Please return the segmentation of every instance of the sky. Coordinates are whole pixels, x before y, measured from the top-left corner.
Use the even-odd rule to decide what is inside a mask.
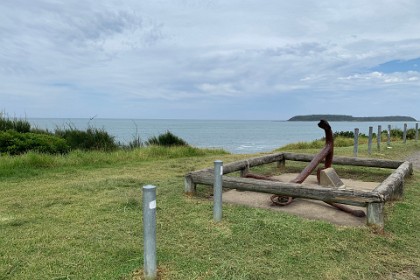
[[[398,115],[411,116],[420,121],[420,0],[355,0],[351,1],[319,0],[280,1],[276,0],[126,0],[122,1],[104,0],[65,1],[59,0],[2,0],[0,6],[0,112],[14,117],[71,118],[186,119],[269,120],[286,120],[295,115],[318,114],[343,114],[357,116],[377,116]]]

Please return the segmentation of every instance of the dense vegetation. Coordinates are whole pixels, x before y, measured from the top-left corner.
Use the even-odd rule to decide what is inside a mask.
[[[77,129],[71,125],[64,128],[57,128],[54,132],[33,128],[29,122],[23,119],[19,119],[15,118],[11,119],[0,114],[0,153],[14,155],[22,154],[31,151],[53,154],[65,154],[72,150],[81,150],[86,151],[90,150],[105,151],[111,151],[119,149],[133,149],[146,145],[151,146],[155,145],[160,146],[189,146],[187,142],[168,131],[158,136],[154,136],[143,143],[139,137],[134,138],[131,142],[125,145],[116,142],[115,137],[110,135],[105,130],[92,127],[82,130]]]
[[[392,116],[370,117],[354,117],[350,115],[345,115],[325,114],[318,114],[314,115],[301,115],[295,116],[289,119],[288,121],[318,121],[322,119],[324,119],[328,121],[357,121],[361,122],[364,121],[415,121],[417,120],[413,118],[408,116]]]

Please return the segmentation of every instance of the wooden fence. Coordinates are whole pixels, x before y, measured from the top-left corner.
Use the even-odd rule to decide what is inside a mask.
[[[334,157],[333,164],[342,165],[386,168],[389,169],[395,169],[390,176],[383,181],[380,185],[370,192],[361,191],[350,189],[343,189],[324,187],[314,184],[299,184],[288,182],[282,182],[239,177],[223,176],[222,181],[223,188],[231,188],[241,190],[260,192],[295,197],[305,198],[365,207],[367,208],[367,224],[373,226],[383,229],[384,221],[383,213],[385,202],[399,198],[403,192],[404,178],[413,172],[412,165],[410,162],[375,159],[366,159],[346,157]],[[279,166],[284,165],[287,160],[293,161],[310,162],[315,155],[291,153],[285,152],[267,155],[229,163],[223,166],[223,175],[239,171],[243,174],[247,173],[251,167],[277,162]],[[215,178],[213,168],[209,168],[188,173],[185,177],[185,193],[192,194],[195,192],[197,184],[213,186]]]

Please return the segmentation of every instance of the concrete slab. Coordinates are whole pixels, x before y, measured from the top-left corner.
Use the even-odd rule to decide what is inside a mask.
[[[337,225],[348,226],[366,226],[366,218],[361,218],[355,217],[347,213],[340,211],[333,207],[321,201],[296,198],[290,205],[281,207],[273,205],[270,199],[270,194],[254,192],[231,190],[223,193],[223,201],[226,203],[230,203],[244,205],[251,207],[263,208],[275,211],[280,211],[292,214],[314,220],[324,220]],[[363,191],[370,191],[377,187],[380,183],[376,182],[367,182],[344,179],[341,179],[347,188],[355,189]],[[295,178],[298,174],[281,174],[283,175],[273,177],[281,181],[288,182]],[[306,179],[304,183],[317,184],[316,176],[311,175]],[[366,212],[365,208],[353,206],[347,206],[351,208],[363,210]]]

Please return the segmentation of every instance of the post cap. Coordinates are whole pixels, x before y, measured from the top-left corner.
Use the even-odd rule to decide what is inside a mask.
[[[146,185],[142,187],[144,188],[142,189],[146,189],[146,190],[150,189],[154,189],[157,187],[153,185]]]

